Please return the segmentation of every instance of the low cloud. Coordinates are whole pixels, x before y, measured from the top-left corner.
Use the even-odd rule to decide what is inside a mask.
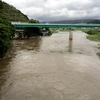
[[[16,8],[20,10],[30,18],[36,19],[40,21],[48,21],[61,20],[78,19],[86,19],[91,18],[96,19],[96,18],[100,19],[100,0],[80,0],[82,1],[78,0],[36,0],[38,1],[34,0],[19,0],[21,1],[17,0],[18,1],[10,0],[3,0],[6,2],[16,7]]]

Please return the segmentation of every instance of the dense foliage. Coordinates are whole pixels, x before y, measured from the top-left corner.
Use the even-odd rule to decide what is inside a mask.
[[[4,15],[11,21],[21,22],[19,21],[24,22],[28,22],[29,20],[27,16],[22,13],[22,12],[18,10],[14,7],[13,6],[8,4],[4,2],[3,3],[3,15]]]
[[[1,0],[0,1],[0,14],[3,8],[3,4]]]
[[[42,30],[40,28],[34,27],[26,27],[25,30],[24,34],[26,38],[27,37],[28,38],[34,36],[42,36]],[[31,20],[30,18],[29,23],[39,23],[39,21],[32,19]]]
[[[27,22],[32,23],[41,23],[37,20],[31,19]]]
[[[1,11],[0,14],[0,58],[4,56],[8,49],[9,49],[11,42],[10,40],[13,35],[14,31],[14,27],[12,26],[10,22],[2,13],[2,8],[3,7],[2,2],[1,0],[0,0],[0,4],[1,6],[2,5],[2,6],[1,8],[0,6],[0,11]]]

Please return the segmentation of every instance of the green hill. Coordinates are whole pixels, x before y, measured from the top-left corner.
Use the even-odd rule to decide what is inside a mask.
[[[18,22],[19,21],[24,22],[28,22],[29,20],[27,16],[22,13],[22,12],[18,10],[14,7],[13,6],[8,4],[4,2],[3,3],[3,15],[7,16],[7,18],[11,21],[17,21]]]
[[[100,19],[96,20],[89,22],[89,24],[100,24]]]
[[[59,24],[80,24],[87,23],[95,20],[93,19],[80,19],[78,20],[66,20],[54,21],[48,22],[48,23]]]

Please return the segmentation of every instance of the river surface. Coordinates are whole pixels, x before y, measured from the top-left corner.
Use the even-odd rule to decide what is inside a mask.
[[[86,34],[80,31],[76,31],[74,32],[73,33],[73,41],[69,41],[69,36],[68,32],[60,32],[49,37],[36,37],[26,40],[15,40],[14,39],[12,48],[8,51],[6,58],[2,59],[0,62],[0,100],[100,100],[100,60],[96,54],[95,47],[97,44],[86,39]],[[68,50],[73,49],[70,51]]]

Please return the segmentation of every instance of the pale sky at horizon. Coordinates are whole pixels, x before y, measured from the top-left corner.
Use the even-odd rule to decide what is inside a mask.
[[[17,1],[11,0],[1,0],[4,1],[9,4],[12,5],[18,9],[23,13],[29,17],[27,18],[31,18],[36,19],[40,21],[51,21],[62,20],[79,19],[100,19],[100,0],[80,0],[82,1],[78,0],[36,0],[38,1],[34,0],[15,0]]]

